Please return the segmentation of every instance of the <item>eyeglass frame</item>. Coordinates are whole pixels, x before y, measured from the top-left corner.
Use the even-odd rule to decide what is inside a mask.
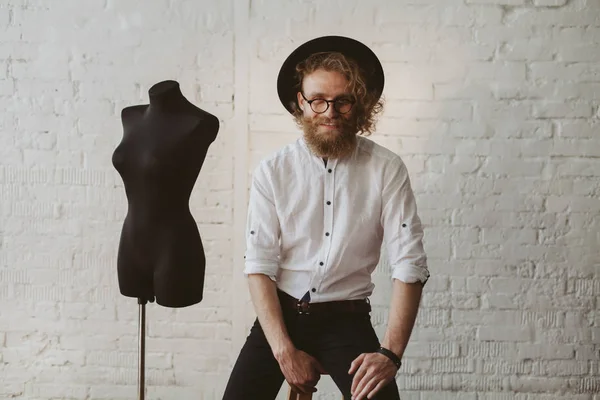
[[[338,113],[342,115],[344,115],[350,112],[354,106],[356,102],[356,100],[352,98],[348,98],[349,102],[350,102],[351,106],[349,110],[343,113],[338,110],[335,105],[338,100],[340,100],[341,99],[337,98],[333,100],[328,100],[321,98],[316,98],[311,100],[307,99],[302,91],[298,92],[300,93],[304,100],[308,103],[311,110],[317,114],[322,114],[328,111],[329,107],[330,107],[330,103],[334,103],[334,110]],[[313,109],[312,104],[312,103],[317,100],[321,100],[326,102],[327,106],[325,110],[324,111],[318,112]]]

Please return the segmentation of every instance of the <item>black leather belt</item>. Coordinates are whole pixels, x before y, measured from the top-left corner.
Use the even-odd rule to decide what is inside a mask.
[[[369,313],[371,310],[369,299],[357,300],[333,301],[329,302],[311,303],[306,301],[302,301],[293,297],[278,289],[278,294],[282,308],[282,309],[294,311],[301,315],[307,315],[311,314],[322,315],[327,315],[339,313]]]

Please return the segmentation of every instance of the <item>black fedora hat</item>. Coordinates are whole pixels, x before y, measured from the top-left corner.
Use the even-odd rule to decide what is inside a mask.
[[[374,92],[378,98],[381,94],[384,86],[384,74],[382,66],[379,60],[373,51],[368,47],[362,43],[354,39],[341,36],[323,36],[304,43],[294,50],[287,58],[280,69],[277,81],[277,89],[280,100],[284,106],[290,113],[294,112],[297,102],[297,87],[296,68],[297,64],[305,60],[312,54],[322,52],[340,52],[345,56],[354,60],[364,72],[367,86],[367,90]]]

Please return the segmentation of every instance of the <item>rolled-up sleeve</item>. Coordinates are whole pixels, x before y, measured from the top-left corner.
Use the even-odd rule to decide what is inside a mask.
[[[244,274],[264,274],[275,280],[279,266],[279,248],[280,226],[276,211],[273,195],[272,183],[269,178],[267,162],[262,161],[254,171],[250,190],[246,230],[245,234],[246,242],[245,263]]]
[[[384,232],[384,241],[392,273],[392,278],[408,283],[420,282],[424,285],[430,276],[427,264],[427,258],[423,245],[423,228],[417,212],[417,208],[407,169],[403,161],[399,158],[392,161],[385,172],[382,193],[382,217],[381,221]]]

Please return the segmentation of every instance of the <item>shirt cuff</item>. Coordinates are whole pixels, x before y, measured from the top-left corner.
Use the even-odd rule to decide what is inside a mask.
[[[424,286],[430,276],[430,274],[426,266],[421,267],[406,263],[408,264],[402,264],[392,267],[392,279],[397,279],[406,283],[410,283],[421,282]]]
[[[261,259],[257,259],[249,260],[247,257],[245,264],[244,273],[246,276],[250,274],[263,274],[269,276],[273,281],[276,276],[279,268],[278,263],[270,260]]]

